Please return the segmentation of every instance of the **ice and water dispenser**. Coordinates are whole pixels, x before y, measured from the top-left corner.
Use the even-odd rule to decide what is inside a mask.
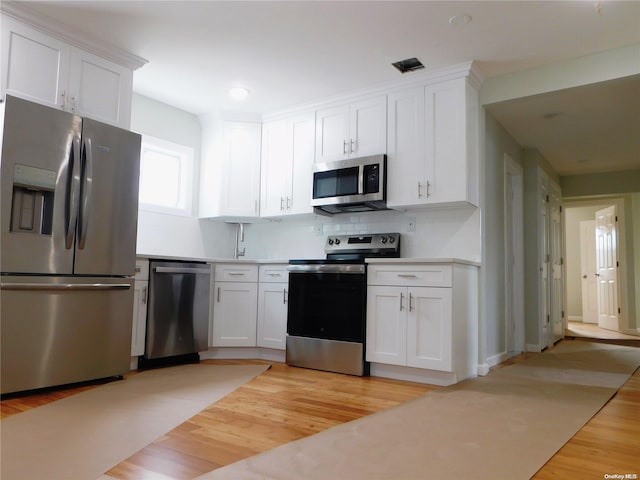
[[[50,170],[23,165],[14,165],[14,171],[11,222],[10,230],[14,232],[30,233],[44,235],[52,235],[52,224],[55,186],[56,186],[56,172]]]

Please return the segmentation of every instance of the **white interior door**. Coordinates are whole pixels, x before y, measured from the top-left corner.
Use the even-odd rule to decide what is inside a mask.
[[[583,323],[590,323],[594,324],[598,323],[598,307],[596,265],[596,220],[580,221],[580,244],[581,266],[581,275],[582,319]]]
[[[505,247],[504,252],[505,274],[505,351],[510,352],[519,352],[524,350],[524,273],[523,266],[524,252],[523,195],[523,169],[505,153],[504,158],[504,197]]]
[[[551,302],[550,315],[551,320],[550,325],[551,342],[556,342],[564,337],[564,322],[563,273],[562,240],[562,236],[561,195],[560,190],[556,187],[552,185],[550,189],[550,209],[549,214],[550,254],[550,298]]]
[[[596,212],[596,266],[598,309],[598,327],[619,331],[618,307],[617,254],[617,246],[618,242],[616,209],[614,205]]]

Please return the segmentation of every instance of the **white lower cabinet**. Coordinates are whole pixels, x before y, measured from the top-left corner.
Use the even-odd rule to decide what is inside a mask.
[[[431,370],[453,374],[444,383],[452,383],[477,374],[477,267],[468,265],[448,264],[429,265],[385,264],[369,266],[368,273],[366,357],[368,362]]]
[[[146,326],[148,291],[148,284],[149,264],[148,260],[138,259],[136,262],[134,288],[134,298],[132,328],[131,351],[131,357],[144,355],[145,346]]]
[[[260,266],[260,279],[258,297],[257,336],[257,346],[281,350],[285,350],[288,300],[288,273],[285,266]]]
[[[368,292],[367,361],[447,371],[451,371],[451,288],[379,286],[370,286]]]
[[[213,306],[211,347],[256,347],[256,324],[258,287],[257,280],[257,265],[228,265],[215,265],[215,281],[212,302]]]

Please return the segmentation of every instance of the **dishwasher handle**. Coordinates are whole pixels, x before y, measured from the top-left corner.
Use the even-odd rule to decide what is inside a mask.
[[[177,267],[154,267],[154,271],[157,273],[162,273],[185,274],[201,274],[210,275],[210,268],[199,268]]]

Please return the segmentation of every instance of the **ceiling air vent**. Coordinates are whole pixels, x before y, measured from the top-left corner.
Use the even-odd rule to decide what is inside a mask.
[[[425,68],[423,64],[416,58],[411,58],[402,60],[391,64],[402,73],[405,73]]]

